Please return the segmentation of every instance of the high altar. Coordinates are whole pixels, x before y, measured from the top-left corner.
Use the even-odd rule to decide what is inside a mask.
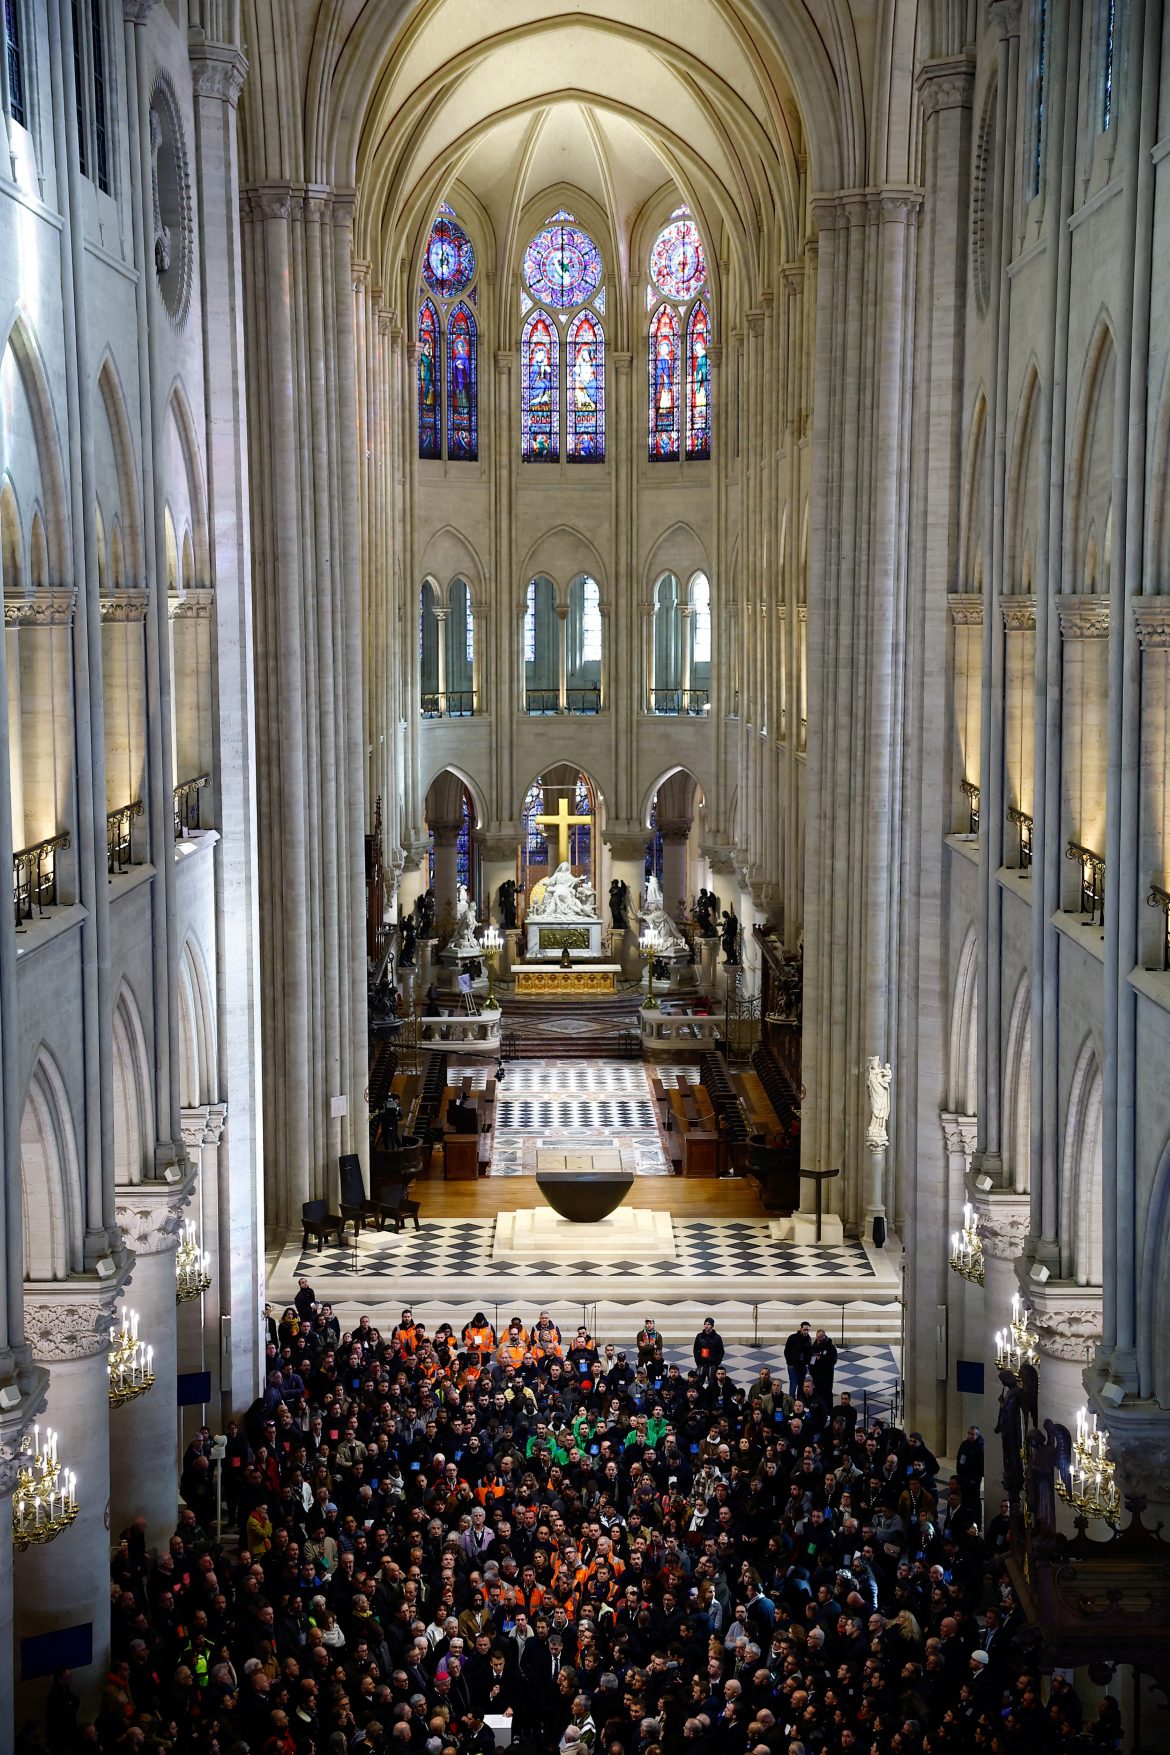
[[[558,863],[554,871],[534,889],[526,920],[526,941],[528,962],[559,959],[566,950],[571,957],[596,960],[601,957],[603,924],[597,910],[595,892],[587,877],[574,875],[569,859],[569,828],[572,823],[589,822],[590,818],[570,815],[566,801],[562,799],[557,816],[536,818],[540,822],[555,826],[558,832]]]

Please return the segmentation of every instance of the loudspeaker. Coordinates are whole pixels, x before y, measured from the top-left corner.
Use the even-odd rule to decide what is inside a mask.
[[[974,1180],[976,1188],[985,1193],[991,1190],[994,1185],[993,1180],[990,1176],[983,1174],[975,1177]]]
[[[1124,1387],[1114,1382],[1110,1381],[1103,1384],[1100,1391],[1100,1399],[1115,1407],[1120,1405],[1125,1400],[1125,1392]]]
[[[884,1249],[886,1241],[886,1221],[883,1215],[875,1215],[873,1222],[872,1237],[874,1247],[878,1249]]]
[[[1030,1277],[1034,1282],[1041,1284],[1045,1283],[1050,1277],[1050,1270],[1042,1264],[1038,1263],[1034,1263],[1030,1271]]]
[[[0,1387],[0,1410],[9,1411],[19,1405],[21,1400],[21,1394],[19,1388],[14,1383]]]
[[[114,1259],[109,1255],[98,1260],[96,1264],[96,1271],[100,1279],[108,1279],[116,1273],[117,1267]]]

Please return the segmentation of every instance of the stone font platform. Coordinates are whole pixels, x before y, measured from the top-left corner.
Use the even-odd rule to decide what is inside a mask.
[[[593,1224],[575,1223],[561,1218],[549,1207],[540,1207],[500,1213],[496,1221],[492,1260],[520,1263],[566,1264],[586,1259],[603,1267],[628,1262],[641,1266],[677,1260],[673,1223],[668,1212],[621,1207],[608,1218]]]

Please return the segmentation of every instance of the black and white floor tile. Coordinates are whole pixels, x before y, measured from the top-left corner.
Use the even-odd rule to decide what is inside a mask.
[[[624,1166],[639,1175],[666,1176],[671,1172],[663,1151],[646,1070],[640,1063],[600,1060],[557,1060],[510,1063],[498,1088],[491,1174],[498,1176],[534,1175],[540,1149],[572,1147],[619,1150]],[[471,1077],[474,1088],[482,1088],[487,1076],[486,1068],[456,1065],[451,1068],[450,1078]],[[693,1075],[695,1068],[671,1067],[664,1069],[664,1084]]]
[[[899,1372],[896,1353],[888,1344],[853,1344],[840,1349],[834,1379],[834,1392],[848,1391],[859,1410],[866,1400],[874,1414],[882,1414],[898,1382]],[[749,1386],[764,1365],[771,1371],[774,1380],[783,1388],[787,1388],[787,1374],[781,1345],[766,1343],[758,1347],[739,1343],[726,1346],[724,1364],[734,1383]],[[683,1374],[693,1366],[693,1353],[690,1345],[672,1345],[668,1342],[663,1349],[667,1365],[677,1363]]]

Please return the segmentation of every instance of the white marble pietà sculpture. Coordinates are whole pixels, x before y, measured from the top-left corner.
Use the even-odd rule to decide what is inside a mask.
[[[543,892],[538,901],[529,907],[527,918],[531,921],[548,921],[597,920],[596,900],[592,885],[586,877],[574,875],[568,862],[561,862],[545,881]]]
[[[665,909],[661,887],[657,878],[652,874],[647,881],[644,905],[640,912],[640,918],[644,927],[653,931],[657,940],[657,954],[668,957],[689,953],[688,941]]]
[[[457,894],[457,918],[449,949],[457,954],[473,954],[481,950],[477,938],[478,921],[473,903],[470,899],[465,885],[460,883]]]

